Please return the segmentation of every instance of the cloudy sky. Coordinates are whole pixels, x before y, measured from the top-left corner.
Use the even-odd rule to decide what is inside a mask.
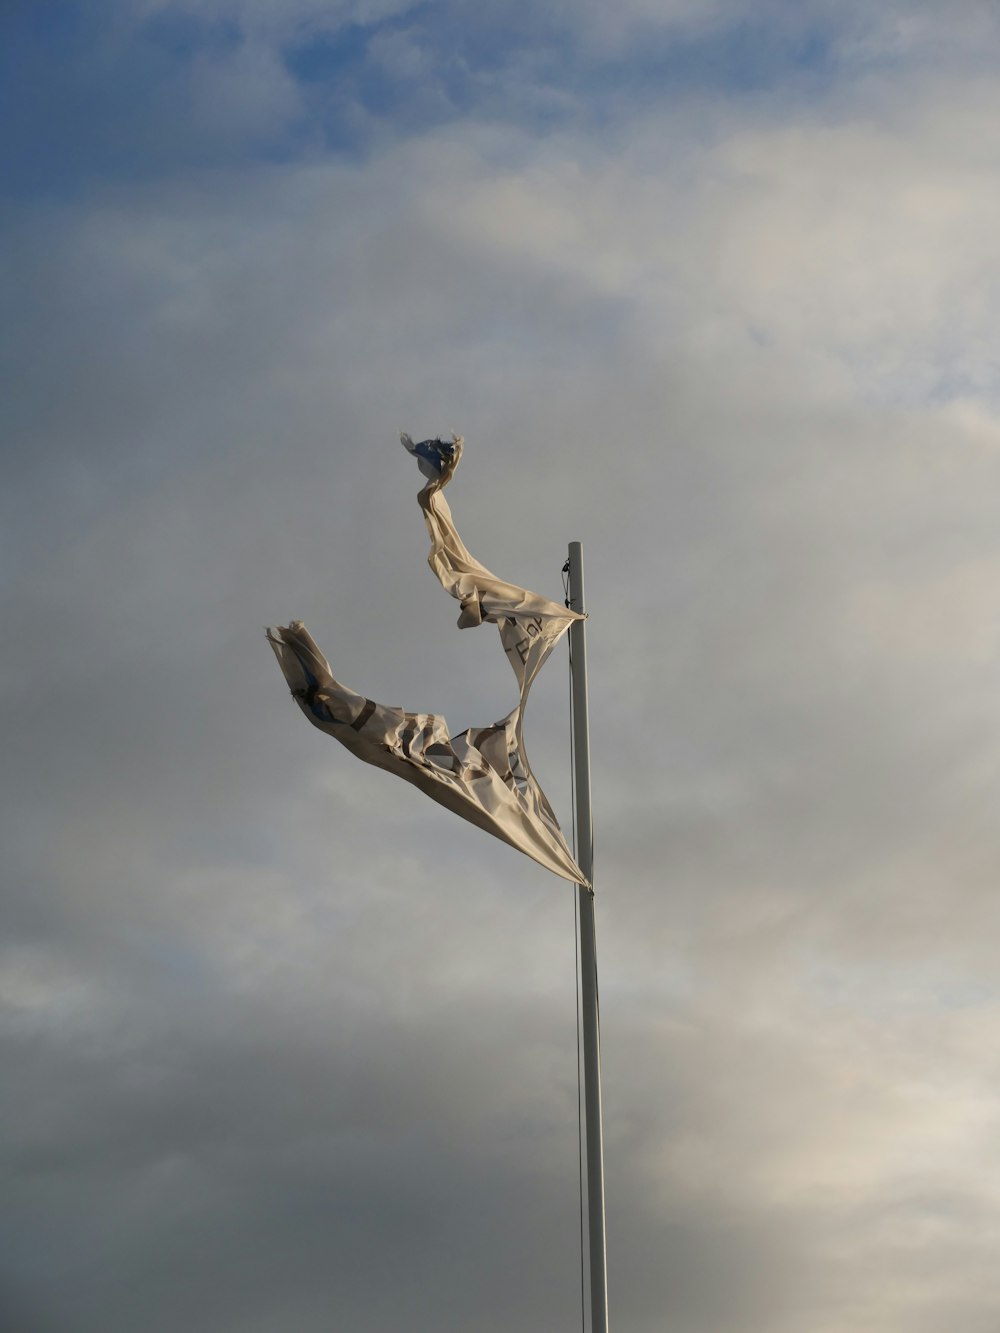
[[[605,1096],[610,1310],[619,1333],[993,1333],[1000,1323],[1000,523],[1000,85],[1000,10],[981,0],[112,0],[10,0],[2,14],[2,610],[0,1325],[14,1333],[468,1333],[568,1333],[580,1327],[572,888],[310,729],[288,696],[263,626],[303,618],[348,684],[383,702],[446,712],[455,730],[507,712],[515,686],[492,629],[457,632],[454,608],[427,570],[416,470],[396,439],[459,430],[468,443],[448,496],[468,545],[499,574],[556,597],[568,540],[586,545]],[[535,771],[569,824],[567,676],[561,652],[536,684],[527,730]]]

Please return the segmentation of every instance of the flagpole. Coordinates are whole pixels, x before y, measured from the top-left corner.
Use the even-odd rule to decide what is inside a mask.
[[[581,995],[588,1202],[589,1268],[591,1307],[591,1333],[607,1333],[608,1327],[599,1012],[594,901],[594,891],[579,884]],[[575,804],[578,865],[592,885],[594,880],[585,620],[574,621],[569,630],[575,786]],[[570,608],[581,613],[585,611],[582,543],[570,542],[568,563]]]

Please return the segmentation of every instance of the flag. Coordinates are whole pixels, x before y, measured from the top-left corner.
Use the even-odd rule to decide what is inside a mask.
[[[570,623],[583,617],[561,605],[496,577],[470,554],[458,534],[443,490],[457,467],[464,446],[461,437],[414,442],[406,433],[400,437],[427,480],[418,497],[432,544],[427,562],[445,590],[460,602],[459,628],[494,622],[519,686],[518,704],[500,721],[451,736],[444,716],[381,705],[339,683],[308,630],[299,620],[266,632],[293,696],[312,724],[331,735],[362,760],[400,776],[455,813],[532,857],[556,874],[575,883],[587,884],[566,842],[549,803],[531,772],[524,749],[523,715],[531,683]]]

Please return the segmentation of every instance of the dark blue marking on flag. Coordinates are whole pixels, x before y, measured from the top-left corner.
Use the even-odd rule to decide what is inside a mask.
[[[413,452],[430,465],[439,476],[443,473],[446,464],[453,462],[455,451],[455,444],[437,438],[419,442],[414,445]]]

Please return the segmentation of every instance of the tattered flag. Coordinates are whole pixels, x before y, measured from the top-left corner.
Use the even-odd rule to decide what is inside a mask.
[[[460,602],[459,627],[473,627],[485,621],[497,624],[503,648],[519,682],[519,704],[500,721],[451,736],[444,716],[382,706],[340,684],[305,626],[299,621],[266,632],[294,697],[312,723],[337,739],[362,760],[399,775],[454,812],[520,850],[565,879],[586,885],[548,801],[531,772],[524,749],[523,716],[530,685],[560,638],[580,614],[495,576],[470,554],[458,534],[443,490],[460,462],[462,437],[415,442],[405,433],[400,438],[427,480],[418,497],[432,542],[428,563],[444,588]]]

